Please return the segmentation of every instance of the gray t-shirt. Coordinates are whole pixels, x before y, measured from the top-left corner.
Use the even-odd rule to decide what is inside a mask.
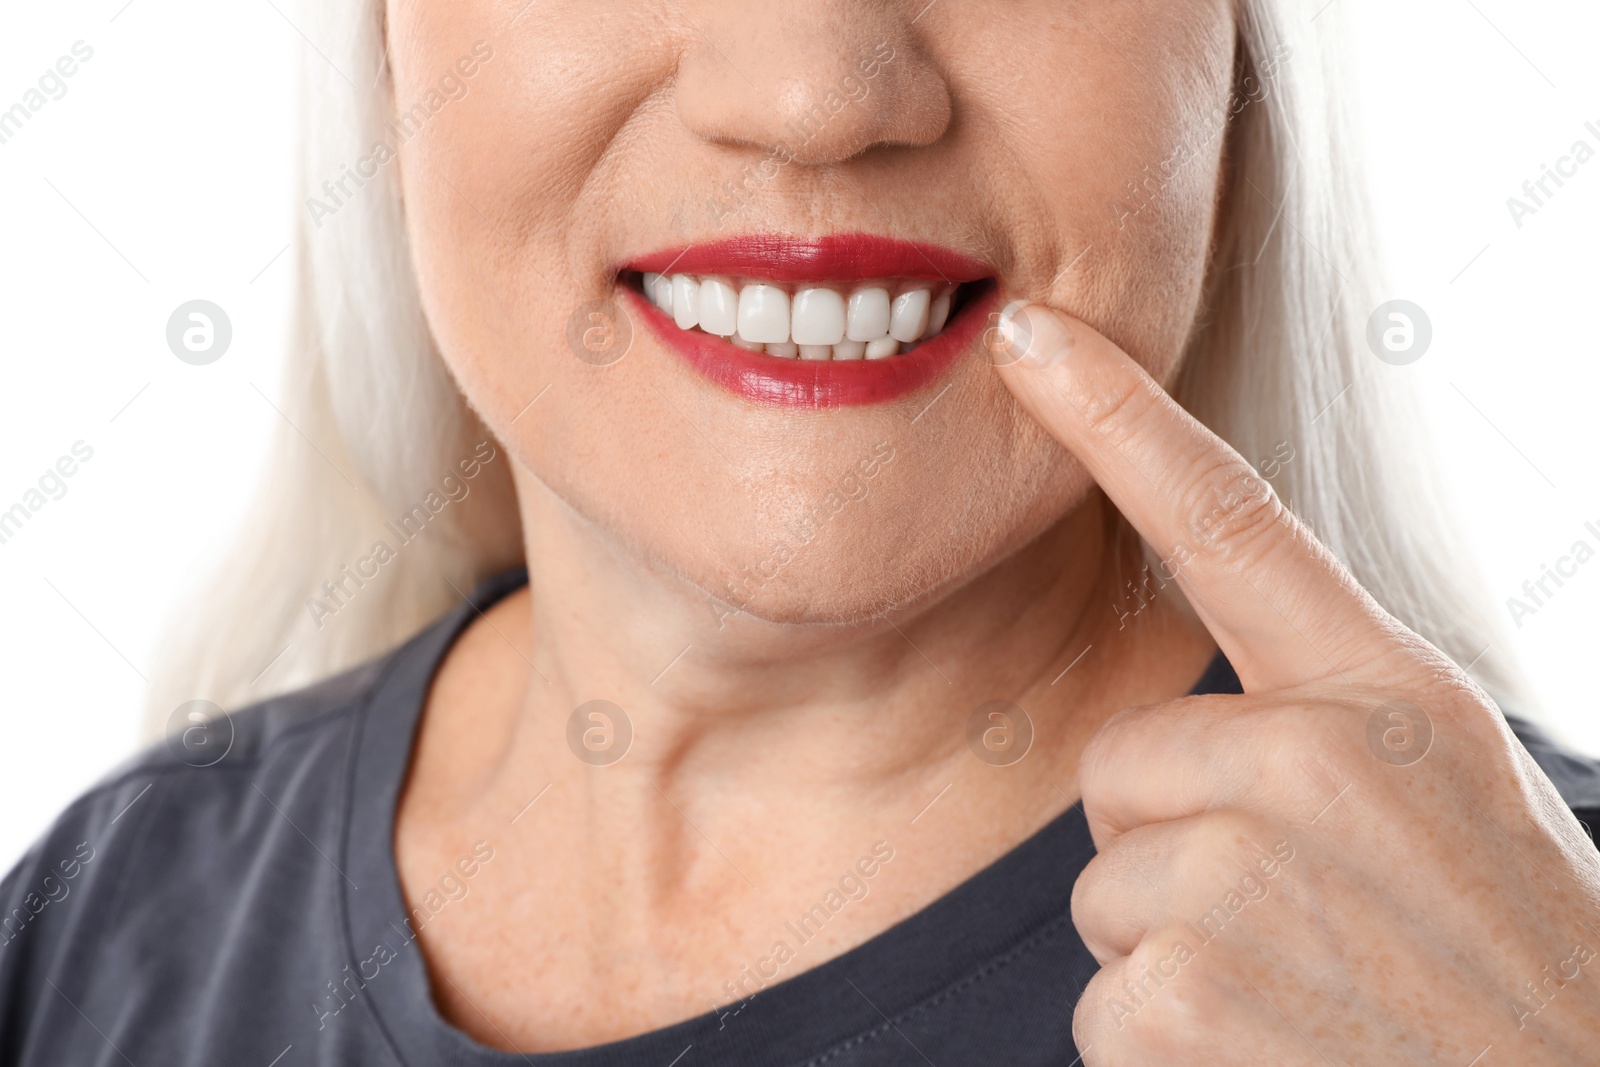
[[[0,1067],[237,1065],[241,1067],[394,1064],[464,1067],[760,1067],[988,1064],[1066,1066],[1078,1058],[1069,1033],[1073,1004],[1098,967],[1076,934],[1068,909],[1073,883],[1094,852],[1085,821],[1077,805],[948,894],[849,952],[786,980],[742,979],[744,998],[679,1024],[600,1047],[532,1057],[488,1049],[445,1022],[433,1004],[415,930],[434,913],[470,896],[472,879],[494,862],[492,841],[481,843],[412,908],[403,902],[392,849],[394,814],[429,681],[451,642],[480,610],[526,581],[517,571],[487,583],[463,606],[383,658],[309,689],[269,701],[230,717],[231,738],[209,731],[205,746],[157,745],[75,803],[0,886]],[[1594,763],[1563,754],[1519,722],[1525,741],[1574,806],[1600,810],[1600,774]],[[1239,692],[1238,679],[1220,656],[1195,687],[1195,693]]]

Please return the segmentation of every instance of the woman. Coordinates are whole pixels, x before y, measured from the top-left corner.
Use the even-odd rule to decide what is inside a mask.
[[[1600,806],[1593,767],[1507,729],[1520,685],[1488,612],[1462,578],[1415,447],[1396,438],[1403,375],[1361,340],[1372,307],[1329,42],[1337,13],[1275,3],[596,3],[438,0],[373,7],[350,0],[309,10],[299,344],[286,442],[249,542],[204,603],[158,710],[176,733],[76,804],[6,883],[0,1053],[8,1063],[802,1064],[1586,1063],[1599,1036],[1600,859],[1569,807]]]

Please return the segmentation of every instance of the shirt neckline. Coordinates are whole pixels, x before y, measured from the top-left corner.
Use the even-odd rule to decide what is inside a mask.
[[[776,1067],[802,1063],[882,1027],[902,1014],[928,1009],[953,986],[972,980],[1043,939],[1066,936],[1074,950],[1073,967],[1080,989],[1098,968],[1071,926],[1069,904],[1073,882],[1095,852],[1081,806],[1075,803],[1029,837],[928,905],[843,954],[772,984],[745,1002],[604,1045],[538,1055],[538,1063],[561,1067],[617,1067],[645,1063],[676,1063],[677,1067]],[[345,946],[362,1000],[400,1063],[434,1063],[460,1067],[508,1067],[531,1062],[531,1056],[484,1047],[444,1019],[434,1004],[420,947],[408,925],[393,849],[396,808],[429,685],[448,648],[476,615],[526,583],[526,571],[519,568],[486,581],[460,606],[399,648],[353,720],[342,851],[350,882],[340,881]],[[1239,692],[1238,678],[1219,651],[1191,693]]]

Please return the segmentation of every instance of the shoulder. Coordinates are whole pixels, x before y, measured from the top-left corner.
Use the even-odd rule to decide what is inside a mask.
[[[265,701],[204,726],[205,739],[159,741],[112,772],[65,810],[44,836],[0,883],[0,1062],[14,1062],[24,1019],[33,1027],[55,1008],[49,979],[64,995],[92,973],[143,974],[199,931],[207,935],[231,929],[268,894],[274,907],[316,906],[326,894],[318,857],[334,855],[355,718],[402,649],[397,651],[307,689]]]
[[[163,804],[179,815],[193,808],[175,801],[203,799],[217,805],[244,796],[285,768],[303,768],[344,743],[352,716],[365,701],[392,658],[393,653],[302,690],[278,696],[233,713],[195,724],[188,730],[152,744],[105,775],[102,780],[71,804],[19,866],[21,870],[66,838],[85,835],[109,837],[122,822],[145,822],[133,815],[154,793],[166,798]]]
[[[1541,726],[1508,711],[1505,717],[1513,733],[1556,788],[1562,799],[1584,825],[1592,839],[1600,828],[1600,760],[1571,751],[1558,743]]]

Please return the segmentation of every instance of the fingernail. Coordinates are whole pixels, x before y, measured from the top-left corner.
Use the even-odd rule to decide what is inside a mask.
[[[1071,337],[1059,326],[1054,317],[1037,310],[1029,312],[1030,301],[1014,300],[1003,308],[999,316],[999,331],[1014,361],[1036,368],[1048,367],[1060,361],[1071,348]]]

